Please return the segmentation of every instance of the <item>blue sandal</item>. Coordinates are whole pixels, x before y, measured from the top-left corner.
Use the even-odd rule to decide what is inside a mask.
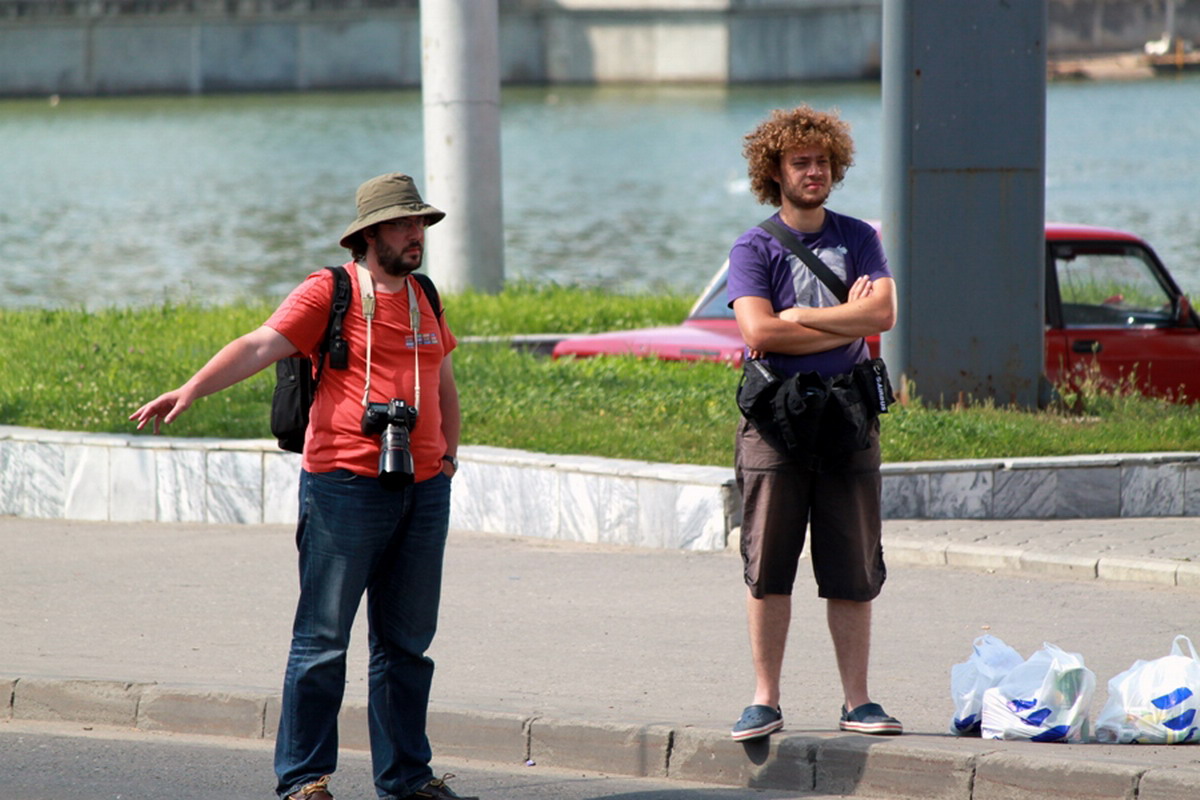
[[[751,705],[744,710],[740,718],[734,725],[731,732],[732,738],[736,741],[748,741],[763,738],[778,730],[782,729],[784,723],[781,709],[763,705]]]
[[[900,735],[903,731],[903,727],[898,720],[888,715],[878,703],[866,703],[848,712],[843,705],[841,714],[840,729],[842,730],[874,735]]]

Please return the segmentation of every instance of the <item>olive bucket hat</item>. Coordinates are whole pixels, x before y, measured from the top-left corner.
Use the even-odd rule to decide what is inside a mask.
[[[410,216],[422,216],[427,218],[427,224],[432,225],[445,218],[445,213],[425,203],[422,199],[411,177],[401,173],[389,173],[364,182],[356,192],[357,217],[346,230],[340,241],[340,246],[349,248],[353,237],[367,227],[388,220]]]

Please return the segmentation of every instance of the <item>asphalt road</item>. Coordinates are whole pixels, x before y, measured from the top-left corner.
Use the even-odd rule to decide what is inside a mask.
[[[87,728],[74,724],[16,722],[0,722],[0,800],[193,800],[274,798],[270,743],[225,738],[140,733],[121,729]],[[841,800],[836,796],[718,787],[674,781],[612,777],[594,773],[550,769],[540,766],[505,765],[439,759],[434,768],[456,775],[450,785],[461,793],[477,794],[484,800],[800,800]],[[371,783],[369,757],[363,752],[343,751],[333,789],[337,800],[368,800],[377,797]]]

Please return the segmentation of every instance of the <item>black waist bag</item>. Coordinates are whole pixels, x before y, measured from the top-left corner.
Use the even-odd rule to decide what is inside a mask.
[[[738,406],[745,418],[752,421],[769,417],[773,414],[771,405],[783,379],[768,365],[764,361],[757,359],[747,359],[743,365],[743,372],[739,382],[736,397]]]
[[[851,454],[869,447],[878,414],[885,413],[893,399],[882,359],[875,359],[858,365],[851,373],[825,378],[814,372],[799,373],[785,380],[761,360],[747,360],[737,394],[737,401],[742,414],[771,445],[803,466],[818,471],[835,468]]]

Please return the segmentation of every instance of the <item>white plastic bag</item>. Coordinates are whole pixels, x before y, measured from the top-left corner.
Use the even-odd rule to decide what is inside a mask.
[[[1084,664],[1082,656],[1064,651],[1051,643],[1044,643],[1042,648],[1023,663],[1013,668],[998,685],[984,692],[982,715],[982,736],[991,739],[1013,739],[1046,742],[1082,741],[1088,738],[1088,716],[1095,687],[1095,675]]]
[[[972,652],[966,661],[952,666],[950,673],[950,687],[955,709],[950,726],[951,734],[963,736],[980,736],[983,695],[986,690],[995,686],[1014,668],[1024,661],[1019,652],[998,638],[988,633],[975,639]]]
[[[1200,706],[1200,658],[1188,637],[1181,635],[1174,638],[1171,654],[1151,661],[1138,660],[1128,669],[1108,682],[1108,699],[1096,722],[1096,735],[1099,742],[1163,744],[1196,743],[1200,738],[1200,720],[1196,719]],[[1189,654],[1185,654],[1181,644],[1186,642]]]

